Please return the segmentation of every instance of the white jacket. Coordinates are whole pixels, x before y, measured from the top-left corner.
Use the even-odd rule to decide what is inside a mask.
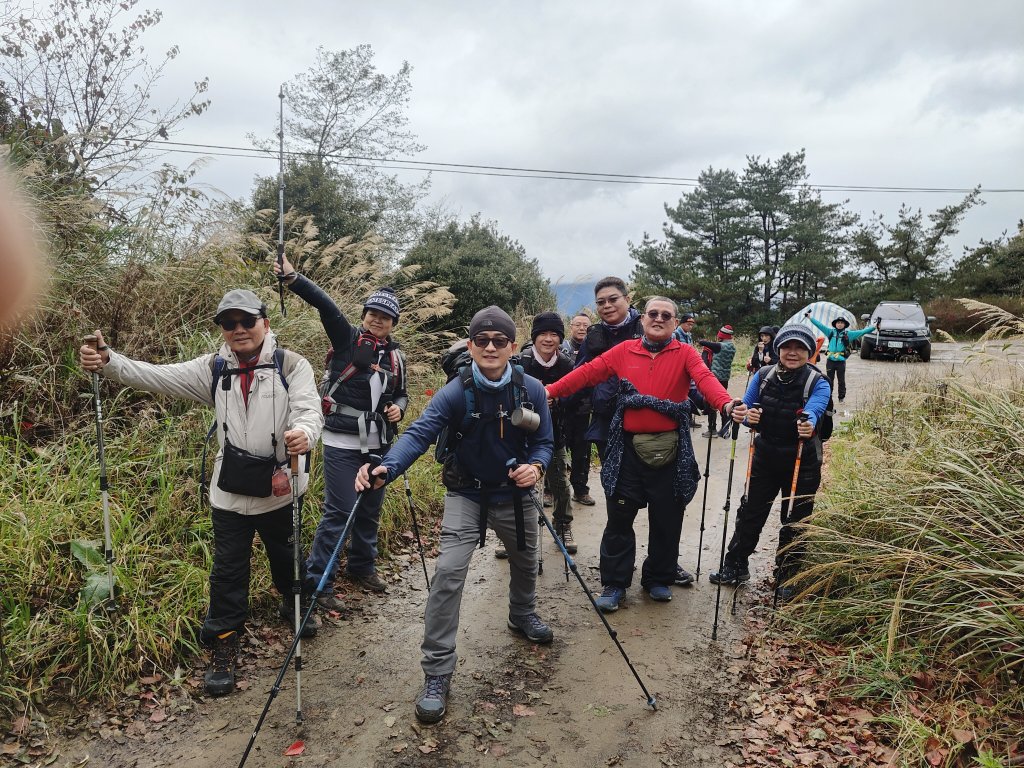
[[[103,375],[112,380],[138,389],[192,400],[215,408],[219,445],[209,489],[211,507],[243,514],[261,514],[290,504],[290,497],[251,497],[224,492],[217,486],[223,454],[225,423],[231,444],[261,457],[273,454],[272,434],[276,436],[278,463],[286,464],[288,460],[283,434],[286,430],[298,428],[306,432],[311,448],[320,437],[323,419],[312,368],[308,361],[294,353],[298,359],[287,375],[288,389],[284,388],[276,369],[266,368],[254,371],[247,407],[241,391],[241,376],[222,377],[211,400],[212,369],[215,355],[209,354],[181,363],[157,365],[130,359],[111,350],[109,361],[102,369]],[[277,338],[268,330],[259,358],[259,364],[273,364]],[[225,369],[239,368],[238,359],[224,343],[218,352],[225,360]],[[299,492],[304,493],[308,484],[304,463],[300,461]],[[231,391],[221,389],[224,377],[231,381]]]

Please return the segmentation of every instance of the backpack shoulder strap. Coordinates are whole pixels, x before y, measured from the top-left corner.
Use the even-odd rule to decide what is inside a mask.
[[[760,377],[758,388],[758,397],[760,398],[770,378],[774,379],[777,375],[774,364],[773,366],[768,367],[766,372],[762,374],[761,371],[765,371],[764,367],[757,372]]]
[[[475,411],[476,403],[476,388],[473,378],[472,365],[465,365],[460,368],[458,372],[459,379],[462,386],[464,401],[464,412],[459,431],[463,435],[479,416]]]
[[[398,391],[404,388],[405,382],[405,370],[404,357],[398,348],[390,350],[391,367],[395,380],[394,391]]]
[[[223,374],[226,364],[225,360],[220,354],[215,354],[210,361],[210,368],[212,375],[210,390],[211,399],[215,399],[216,388]]]
[[[279,347],[274,349],[274,361],[276,370],[286,391],[289,389],[288,378],[294,369],[298,362],[299,354]]]

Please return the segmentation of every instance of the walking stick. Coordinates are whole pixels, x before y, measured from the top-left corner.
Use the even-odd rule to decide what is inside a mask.
[[[319,582],[311,598],[310,603],[298,627],[294,638],[285,660],[272,687],[268,698],[240,760],[238,768],[243,768],[271,706],[281,689],[281,684],[299,644],[301,639],[301,634],[317,605],[317,600],[326,588],[326,584],[333,571],[343,545],[347,537],[364,496],[365,492],[359,493],[348,518],[336,543]]]
[[[796,499],[797,488],[799,471],[802,459],[802,453],[805,442],[801,437],[798,442],[790,495],[788,499],[788,508],[783,518],[783,529],[789,525]],[[773,592],[773,609],[777,608],[780,585],[780,580],[783,570],[780,557],[786,557],[780,553],[776,558],[775,573],[775,584]],[[798,416],[798,423],[809,420],[808,414],[801,410]],[[783,504],[787,501],[783,498]]]
[[[612,628],[604,614],[598,607],[592,592],[588,587],[579,572],[577,564],[568,552],[563,542],[556,533],[553,526],[543,511],[542,505],[533,493],[527,493],[529,497],[538,510],[540,520],[550,533],[561,552],[569,570],[574,574],[608,633],[625,661],[644,694],[647,705],[657,711],[657,701],[648,691],[644,683],[629,658],[617,636],[617,632]],[[514,469],[516,465],[511,463],[515,461],[510,459],[510,466]]]
[[[713,435],[709,428],[709,434],[707,442],[707,453],[704,474],[704,486],[703,493],[702,510],[699,535],[698,556],[695,580],[699,582],[701,571],[702,545],[705,528],[705,519],[711,456]]]
[[[723,569],[727,538],[731,493],[731,485],[733,476],[740,423],[733,421],[731,445],[724,514],[721,549],[719,567],[719,574]],[[712,635],[712,641],[717,640],[718,622],[720,606],[721,579],[717,586],[714,621]]]
[[[292,455],[290,459],[292,506],[293,538],[293,613],[295,628],[295,672],[296,694],[296,724],[301,724],[303,720],[301,697],[301,683],[302,661],[301,631],[302,627],[301,616],[301,593],[302,589],[301,570],[301,534],[302,530],[301,515],[301,508],[298,491],[299,467],[300,455]]]
[[[752,465],[755,449],[755,436],[756,428],[750,425],[750,440],[748,448],[748,459],[743,491],[737,511],[736,515],[737,523],[738,524],[740,513],[745,507],[748,501],[748,495],[752,469]],[[733,592],[730,609],[730,614],[735,616],[736,610],[736,604],[740,588],[746,582],[738,582],[735,586]],[[750,409],[761,409],[760,403],[754,403]]]
[[[417,544],[428,593],[430,589],[430,582],[425,561],[424,549],[418,524],[413,497],[409,480],[407,473],[403,473],[404,484],[412,521],[413,529]]]
[[[278,285],[282,317],[287,317],[284,295],[284,278],[283,269],[284,247],[284,192],[285,188],[284,167],[284,146],[283,142],[284,130],[283,116],[284,94],[282,85],[279,91],[279,157],[278,192],[279,214],[277,252],[277,261],[279,268]]]
[[[99,478],[103,515],[104,539],[104,559],[107,565],[108,585],[108,600],[112,605],[115,597],[115,584],[113,570],[114,556],[113,549],[109,506],[108,483],[105,461],[105,449],[103,427],[103,414],[100,390],[100,375],[95,370],[92,374],[92,381],[96,422],[98,459],[100,473]],[[98,341],[95,335],[89,334],[84,337],[84,342],[98,352]]]

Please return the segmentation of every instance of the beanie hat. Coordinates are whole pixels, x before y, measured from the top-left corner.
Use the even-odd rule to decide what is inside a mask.
[[[733,337],[734,333],[733,329],[731,325],[726,324],[722,326],[717,335],[719,340],[730,339]]]
[[[774,347],[777,352],[782,345],[790,341],[796,341],[806,347],[809,353],[814,353],[816,346],[816,340],[814,335],[805,325],[793,323],[783,326],[777,335],[774,342]]]
[[[400,309],[399,301],[394,288],[388,286],[384,286],[371,294],[364,304],[362,316],[365,317],[366,312],[371,309],[381,312],[390,316],[396,325],[399,319]]]
[[[470,339],[481,332],[502,332],[513,342],[516,337],[516,327],[514,322],[506,312],[494,304],[477,312],[473,317],[469,326],[469,333]]]
[[[565,336],[564,324],[561,316],[554,312],[544,312],[535,316],[533,320],[531,332],[531,340],[535,341],[538,335],[545,332],[551,331],[555,333],[559,336],[560,342],[564,342]]]

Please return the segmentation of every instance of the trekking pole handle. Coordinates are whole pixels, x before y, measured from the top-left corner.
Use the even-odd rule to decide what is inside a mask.
[[[300,470],[299,467],[301,457],[298,453],[290,456],[290,468],[292,476],[297,476]]]
[[[96,335],[92,334],[88,334],[83,337],[83,343],[88,346],[92,347],[94,351],[99,351],[98,343],[98,339]]]

